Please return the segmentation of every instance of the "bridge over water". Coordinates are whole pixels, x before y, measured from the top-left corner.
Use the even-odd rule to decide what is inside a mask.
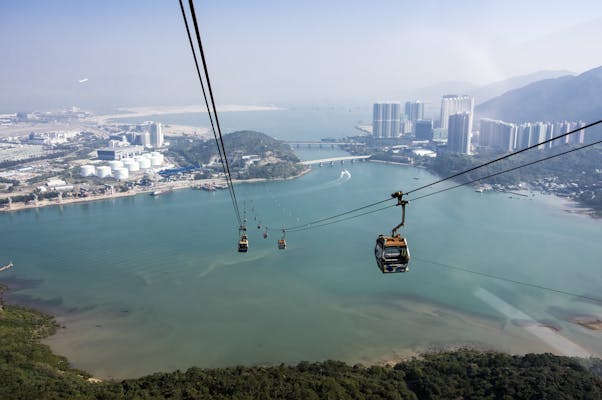
[[[335,157],[313,160],[308,160],[299,162],[298,164],[303,165],[311,165],[318,164],[321,166],[328,163],[332,165],[336,162],[344,163],[346,161],[354,162],[357,161],[364,161],[371,157],[370,155],[365,155],[363,156],[349,156]]]
[[[284,141],[291,146],[294,146],[298,148],[302,147],[317,147],[321,148],[326,147],[334,148],[334,146],[349,145],[361,146],[365,146],[365,143],[349,142],[334,142],[312,141]]]

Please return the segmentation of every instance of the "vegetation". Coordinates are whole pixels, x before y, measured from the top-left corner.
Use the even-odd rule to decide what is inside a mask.
[[[299,160],[290,147],[285,143],[259,132],[251,131],[239,131],[224,135],[223,139],[232,173],[235,178],[242,179],[262,178],[266,179],[279,178],[286,178],[297,175],[302,172],[303,167],[297,164]],[[182,166],[197,165],[207,166],[213,160],[219,160],[217,148],[213,140],[205,140],[182,138],[172,138],[168,155],[174,159]],[[246,166],[243,156],[255,155],[261,158],[259,162]],[[221,171],[221,167],[217,167],[217,171]]]
[[[493,177],[482,183],[499,184],[507,187],[525,183],[538,190],[546,191],[571,198],[586,206],[602,213],[602,170],[599,165],[602,158],[602,147],[596,146],[568,154]],[[466,174],[458,178],[462,182],[476,179],[569,150],[569,146],[560,146],[551,149],[525,152],[505,160]],[[491,155],[484,155],[468,156],[459,154],[441,153],[436,158],[425,160],[427,168],[442,176],[448,176],[486,162],[495,157]]]
[[[581,360],[547,354],[519,356],[466,350],[428,355],[389,367],[379,366],[366,367],[359,365],[352,366],[336,361],[313,363],[303,362],[295,366],[280,365],[210,369],[191,368],[184,372],[159,373],[136,379],[95,383],[89,382],[87,373],[70,368],[65,358],[52,354],[48,347],[39,343],[40,339],[54,333],[57,327],[53,319],[46,315],[17,306],[5,306],[0,313],[0,396],[3,400],[18,399],[282,399],[452,399],[468,398],[489,399],[535,399],[544,398],[567,399],[602,399],[602,380],[587,369],[586,364],[595,372],[600,373],[601,360]]]

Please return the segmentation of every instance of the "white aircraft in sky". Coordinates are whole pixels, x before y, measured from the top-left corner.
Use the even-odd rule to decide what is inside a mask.
[[[80,84],[88,81],[88,78],[84,78],[79,80],[78,79],[78,83],[80,83]]]

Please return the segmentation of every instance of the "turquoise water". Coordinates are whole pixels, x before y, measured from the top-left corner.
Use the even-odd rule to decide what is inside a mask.
[[[326,137],[337,138],[362,134],[354,127],[359,123],[371,122],[371,108],[354,107],[350,108],[336,107],[296,107],[296,108],[262,111],[251,111],[223,112],[219,114],[220,124],[222,132],[226,133],[240,130],[256,130],[282,140],[319,140]],[[177,124],[210,127],[206,114],[200,113],[191,113],[147,116],[136,118],[127,118],[114,120],[129,123],[140,123],[150,120],[158,121],[167,124]]]
[[[602,221],[568,213],[552,198],[516,199],[500,193],[479,194],[465,187],[409,204],[406,232],[413,257],[410,273],[382,276],[372,256],[375,237],[397,225],[401,211],[395,208],[321,228],[287,235],[287,250],[276,249],[279,227],[296,225],[388,197],[393,190],[413,188],[436,178],[420,168],[366,163],[318,168],[297,180],[237,185],[237,194],[249,211],[250,252],[245,254],[236,253],[236,224],[227,192],[183,190],[158,197],[144,195],[92,203],[52,207],[0,215],[0,261],[12,259],[16,266],[1,275],[14,289],[9,298],[53,311],[65,327],[48,343],[76,365],[102,377],[128,377],[179,368],[332,359],[366,363],[397,358],[437,346],[468,345],[514,352],[558,351],[474,293],[483,289],[534,319],[555,325],[561,334],[591,354],[602,356],[601,334],[567,322],[566,315],[581,314],[602,316],[602,305],[564,295],[494,280],[431,264],[438,262],[593,296],[601,297]],[[335,150],[303,150],[301,156],[308,159],[341,154]],[[271,228],[269,239],[264,240],[258,222]],[[351,173],[350,179],[340,177],[343,167]]]

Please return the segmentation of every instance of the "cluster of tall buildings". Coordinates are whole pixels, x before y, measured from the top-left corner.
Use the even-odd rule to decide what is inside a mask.
[[[385,138],[394,138],[399,136],[401,124],[401,104],[398,102],[380,102],[378,103],[374,103],[373,108],[373,136],[380,139]]]
[[[484,118],[480,120],[479,145],[495,151],[506,152],[528,147],[546,140],[554,138],[586,125],[581,121],[539,122],[526,122],[519,125],[498,120]],[[564,144],[582,144],[585,140],[585,130],[579,130],[579,131],[560,139],[552,141],[544,145],[538,146],[540,149],[553,147]]]
[[[385,138],[395,138],[406,133],[413,133],[417,121],[424,120],[424,103],[416,100],[411,102],[406,102],[403,114],[400,102],[382,102],[374,103],[373,108],[373,136],[380,139]]]
[[[471,146],[473,125],[474,105],[474,97],[466,95],[443,95],[441,103],[440,127],[447,130],[447,150],[450,152],[466,154],[472,154]]]
[[[124,134],[112,135],[111,137],[116,143],[112,143],[112,148],[121,145],[117,142],[123,142],[126,144],[139,145],[145,147],[161,148],[164,144],[164,136],[161,124],[157,122],[146,122],[143,124],[137,125],[134,130]]]
[[[486,118],[481,118],[478,142],[480,147],[499,152],[507,152],[528,147],[546,140],[551,139],[584,126],[585,122],[579,121],[543,122],[529,122],[517,124]],[[432,120],[424,119],[425,109],[425,103],[420,101],[407,101],[402,114],[400,102],[380,102],[374,104],[373,113],[373,137],[378,138],[395,138],[405,134],[412,133],[416,141],[432,141],[435,127]],[[444,95],[441,99],[441,103],[439,127],[442,132],[447,131],[447,143],[446,150],[453,153],[472,154],[474,106],[474,97],[467,95]],[[537,147],[542,148],[549,148],[563,144],[581,144],[586,141],[584,129],[570,135]]]
[[[374,104],[373,113],[373,137],[378,138],[394,138],[404,134],[413,134],[416,140],[423,141],[433,140],[434,125],[432,120],[425,118],[425,103],[417,100],[405,102],[404,113],[401,112],[401,102],[380,102]],[[474,98],[466,95],[444,95],[441,102],[440,127],[448,132],[448,150],[454,152],[471,154],[471,147],[474,107]]]

